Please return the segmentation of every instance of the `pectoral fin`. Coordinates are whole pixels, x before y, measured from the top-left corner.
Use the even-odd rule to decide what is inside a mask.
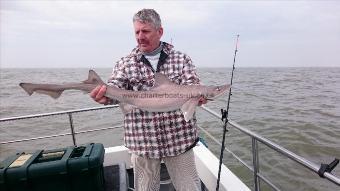
[[[134,109],[137,108],[136,106],[128,104],[123,103],[119,103],[119,105],[121,109],[124,114],[124,115],[130,112]]]
[[[198,104],[199,98],[193,98],[191,99],[190,99],[182,105],[181,110],[184,116],[186,122],[187,122],[193,118],[193,115],[195,111],[196,107]]]

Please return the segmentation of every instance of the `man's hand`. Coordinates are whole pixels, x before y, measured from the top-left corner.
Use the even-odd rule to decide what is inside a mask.
[[[207,103],[207,99],[206,98],[202,96],[202,98],[201,96],[198,102],[198,106],[200,106]]]
[[[106,85],[100,85],[98,86],[90,92],[90,96],[94,99],[93,100],[101,104],[108,104],[110,101],[110,99],[105,96],[106,90],[107,89]]]

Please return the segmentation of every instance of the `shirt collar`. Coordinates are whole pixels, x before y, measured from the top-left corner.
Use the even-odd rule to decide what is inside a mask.
[[[163,48],[161,52],[161,54],[164,53],[168,56],[173,48],[174,48],[174,46],[165,42],[160,42],[163,43]],[[134,48],[131,52],[131,54],[136,56],[137,60],[137,61],[141,61],[141,59],[143,55],[143,54],[138,47],[138,46]]]

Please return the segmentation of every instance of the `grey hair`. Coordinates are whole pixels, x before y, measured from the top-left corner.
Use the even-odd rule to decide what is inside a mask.
[[[161,26],[161,20],[159,14],[153,9],[143,9],[139,11],[133,16],[133,22],[138,21],[144,23],[149,23],[153,25],[156,29],[159,29]]]

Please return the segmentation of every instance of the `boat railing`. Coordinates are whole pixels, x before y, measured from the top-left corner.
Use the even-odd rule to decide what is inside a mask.
[[[251,167],[247,164],[235,154],[233,152],[226,148],[226,151],[230,153],[238,160],[250,170],[254,173],[254,187],[256,191],[260,189],[260,179],[267,183],[272,189],[277,190],[281,190],[273,184],[266,178],[260,173],[259,164],[259,157],[258,142],[259,142],[267,146],[271,149],[283,155],[284,156],[289,158],[295,162],[310,170],[314,173],[318,174],[318,172],[322,165],[318,165],[302,157],[267,139],[253,132],[246,128],[245,128],[233,121],[229,120],[228,124],[237,129],[241,132],[251,137],[252,143],[252,157],[253,167]],[[326,171],[323,176],[325,178],[339,186],[340,186],[340,178]],[[210,109],[202,105],[201,108],[216,117],[221,119],[221,115]],[[211,135],[208,136],[220,145],[222,144]],[[208,133],[204,129],[205,133]]]
[[[276,186],[260,172],[259,159],[259,153],[258,144],[259,142],[267,146],[273,150],[277,152],[299,164],[317,174],[321,166],[314,163],[294,153],[271,141],[230,120],[229,119],[228,124],[241,132],[251,137],[252,143],[252,166],[248,165],[248,164],[225,146],[225,150],[228,152],[240,162],[248,169],[253,172],[254,188],[255,191],[261,190],[260,185],[260,180],[264,181],[267,184],[273,189],[279,191],[280,189]],[[45,117],[59,115],[68,115],[69,122],[70,126],[70,132],[68,133],[57,134],[45,136],[22,139],[15,140],[5,141],[0,142],[0,145],[4,145],[14,143],[37,140],[70,135],[72,136],[73,144],[77,146],[76,135],[86,133],[114,129],[119,128],[122,126],[107,127],[81,131],[75,131],[73,121],[73,114],[76,113],[92,111],[105,109],[116,108],[119,106],[117,105],[111,105],[107,106],[104,106],[72,110],[39,114],[5,118],[0,119],[0,123],[3,122],[13,121],[26,119],[35,118]],[[326,171],[323,176],[328,180],[339,186],[340,186],[340,178]],[[212,115],[221,120],[221,115],[210,109],[204,106],[201,106],[202,109]],[[210,137],[216,143],[221,146],[221,142],[216,139],[216,138],[203,128],[199,127],[201,131]]]
[[[118,105],[107,105],[109,106],[104,106],[96,107],[71,110],[54,112],[38,114],[28,115],[23,116],[13,117],[4,118],[0,119],[0,123],[3,122],[13,121],[20,120],[35,118],[47,117],[51,116],[62,115],[68,115],[69,122],[70,128],[70,132],[68,133],[57,134],[45,136],[22,139],[7,141],[0,142],[0,146],[2,144],[6,144],[22,142],[50,138],[65,136],[70,135],[72,136],[73,143],[75,146],[77,145],[76,140],[76,136],[74,135],[80,134],[98,131],[114,129],[119,128],[121,128],[121,126],[108,127],[102,128],[93,129],[82,131],[74,132],[73,114],[78,113],[92,111],[106,109],[115,108],[120,106]]]

